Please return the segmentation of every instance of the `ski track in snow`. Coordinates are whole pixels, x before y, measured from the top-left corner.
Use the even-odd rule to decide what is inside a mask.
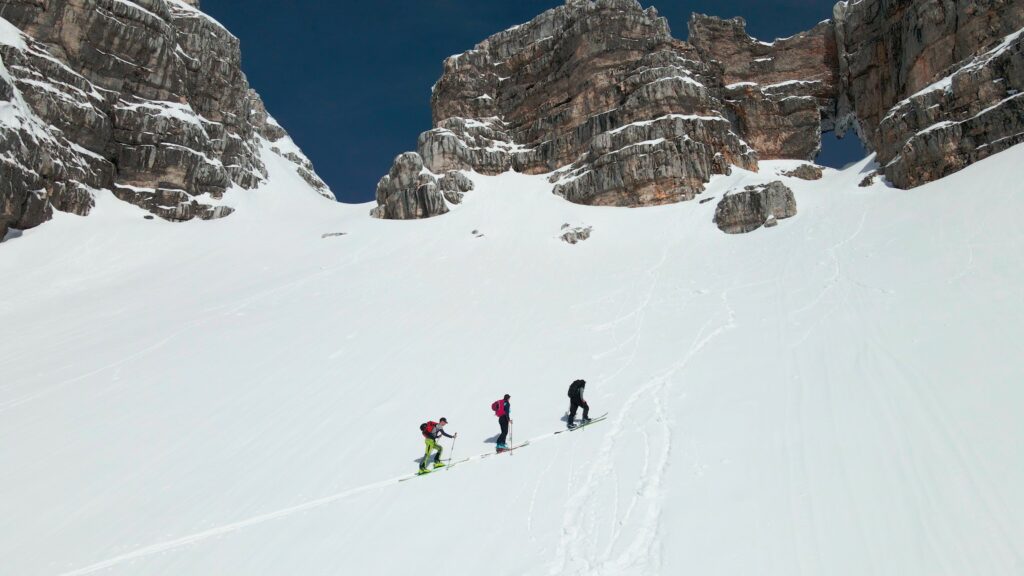
[[[185,536],[151,545],[80,568],[59,574],[58,576],[81,576],[98,572],[124,563],[167,552],[269,522],[332,504],[360,494],[389,487],[397,488],[401,482],[411,477],[407,474],[359,486],[300,504],[266,513]],[[458,463],[458,466],[481,461],[496,454],[489,452],[470,457]],[[556,437],[556,432],[549,432],[527,440],[531,444],[538,443]],[[543,480],[543,474],[533,492],[535,496]],[[559,459],[552,459],[549,467],[553,465]],[[534,509],[534,501],[530,502],[530,510]]]
[[[584,472],[583,488],[574,489],[576,473],[574,469],[567,487],[568,495],[561,536],[556,555],[555,565],[550,572],[554,574],[566,574],[569,562],[575,562],[579,566],[578,571],[592,572],[594,569],[587,560],[590,551],[582,551],[578,549],[586,545],[580,527],[593,524],[593,506],[587,506],[591,499],[591,493],[598,477],[603,480],[612,473],[611,448],[622,429],[623,420],[629,412],[629,408],[643,392],[650,388],[649,384],[642,389],[634,393],[611,420],[611,430],[607,433],[595,460],[596,464]],[[644,319],[644,313],[656,289],[660,275],[659,271],[668,258],[668,243],[662,242],[662,252],[657,263],[646,273],[651,279],[650,287],[645,292],[641,303],[628,313],[623,313],[621,307],[614,320],[591,328],[600,331],[610,329],[630,318],[636,318],[638,326],[631,335],[608,351],[594,355],[595,360],[600,359],[627,346],[631,349],[628,356],[613,375],[603,378],[606,383],[611,383],[633,363],[640,344],[639,335]],[[618,515],[618,503],[616,499],[614,518]],[[614,485],[618,487],[618,478],[614,477]]]
[[[570,495],[563,518],[562,537],[549,571],[551,575],[586,574],[658,573],[661,568],[658,532],[660,517],[659,499],[672,453],[671,429],[665,407],[665,398],[675,374],[685,368],[699,352],[715,339],[736,326],[736,313],[729,301],[730,292],[762,286],[769,281],[760,281],[724,289],[721,294],[721,304],[727,319],[708,331],[713,320],[707,321],[683,358],[661,375],[652,379],[630,395],[612,421],[598,454],[579,488],[570,483]],[[653,405],[656,435],[639,423],[634,429],[642,437],[644,459],[641,473],[625,511],[620,513],[619,499],[621,476],[615,472],[612,457],[619,439],[626,433],[625,422],[638,405],[645,402]],[[596,361],[630,344],[630,353],[617,371],[603,379],[607,385],[631,366],[639,349],[645,315],[659,284],[661,270],[674,243],[664,242],[661,260],[646,274],[653,279],[640,305],[627,312],[620,311],[613,320],[592,326],[593,330],[601,331],[615,328],[631,319],[635,321],[635,331],[614,348],[595,355]],[[609,522],[607,543],[600,543],[593,512],[601,508],[600,487],[610,482],[614,491],[612,514]],[[860,234],[866,220],[865,211],[856,232],[831,247],[830,252],[835,268],[833,279],[808,308],[814,307],[832,289],[841,276],[836,250],[855,239]],[[629,534],[630,540],[620,552],[625,534],[624,527],[639,509],[641,527]],[[651,453],[660,442],[662,448],[657,454]],[[700,463],[694,461],[695,470],[700,473]]]
[[[659,530],[662,492],[672,453],[672,431],[665,406],[674,375],[685,368],[708,344],[736,326],[736,314],[729,301],[731,291],[763,285],[758,282],[726,289],[721,294],[721,303],[726,319],[712,329],[713,320],[709,319],[698,332],[695,341],[679,361],[632,393],[616,412],[592,466],[587,471],[581,486],[576,487],[570,482],[570,497],[566,503],[561,537],[555,558],[549,568],[549,574],[602,574],[615,575],[627,573],[647,574],[660,573],[661,565]],[[659,262],[646,273],[652,280],[641,303],[633,310],[597,327],[604,330],[632,318],[637,319],[634,333],[624,341],[632,344],[631,354],[613,375],[603,379],[606,385],[625,371],[635,360],[646,313],[659,284],[662,269],[675,242],[662,242],[663,252]],[[638,432],[643,441],[643,465],[628,505],[620,512],[619,496],[622,477],[614,470],[613,455],[619,440],[632,431]],[[610,484],[614,492],[612,513],[608,523],[607,543],[600,542],[594,512],[602,509],[600,487]],[[644,426],[643,416],[636,418],[635,430],[626,430],[625,424],[637,406],[646,402],[653,406],[653,432]],[[635,515],[639,528],[627,534],[624,527]]]
[[[94,573],[134,560],[169,551],[251,527],[298,513],[327,505],[355,495],[395,484],[403,476],[362,486],[295,506],[271,512],[176,539],[152,545],[81,568],[60,574],[59,576],[80,576]]]
[[[673,375],[684,368],[708,344],[735,326],[735,313],[727,298],[732,289],[722,292],[722,303],[728,318],[694,343],[680,361],[630,395],[612,422],[612,428],[606,434],[599,453],[582,486],[574,492],[566,506],[561,541],[550,574],[586,574],[660,573],[660,560],[658,530],[661,513],[659,500],[672,453],[671,432],[664,406],[664,399]],[[598,489],[614,471],[611,453],[624,432],[623,426],[626,418],[638,403],[649,398],[654,406],[656,427],[662,447],[652,460],[652,445],[650,433],[643,429],[645,461],[631,501],[624,514],[611,519],[612,533],[603,553],[598,553],[599,547],[591,529],[593,511],[602,509]],[[642,509],[641,528],[628,536],[633,539],[619,555],[614,554],[623,535],[622,526],[638,509]],[[596,564],[589,561],[596,553],[599,559]],[[707,332],[709,321],[699,333]]]

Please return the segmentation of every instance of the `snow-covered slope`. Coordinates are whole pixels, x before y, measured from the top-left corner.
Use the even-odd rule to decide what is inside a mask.
[[[140,210],[101,194],[89,219],[58,213],[50,225],[8,240],[0,252],[0,370],[0,572],[19,576],[100,574],[177,575],[495,574],[906,575],[1017,575],[1024,569],[1024,361],[1024,242],[1020,173],[1023,145],[912,191],[857,187],[867,162],[812,183],[790,179],[801,212],[775,228],[731,237],[711,224],[715,204],[692,202],[638,210],[576,206],[553,195],[543,176],[476,177],[477,189],[446,217],[404,222],[370,219],[367,206],[325,205],[283,161],[267,160],[274,189],[229,192],[226,203],[247,208],[218,223],[148,221]],[[534,440],[528,448],[399,484],[422,451],[418,423],[447,415],[457,457],[488,452],[497,427],[488,405],[505,392],[512,395],[515,441]],[[578,432],[559,435],[567,385],[575,378],[587,378],[590,404],[610,419]],[[712,182],[706,195],[775,178],[786,162],[764,162],[759,175],[740,170]],[[592,238],[572,247],[557,239],[562,223],[594,226]]]

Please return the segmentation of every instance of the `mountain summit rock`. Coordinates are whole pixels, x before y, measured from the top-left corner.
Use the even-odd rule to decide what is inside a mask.
[[[169,220],[222,217],[231,212],[218,201],[229,187],[255,188],[268,177],[262,155],[264,146],[289,160],[310,185],[326,197],[334,198],[308,161],[266,111],[260,97],[250,87],[240,67],[239,41],[217,22],[198,10],[198,0],[0,0],[0,110],[7,110],[0,119],[0,239],[9,227],[31,228],[49,219],[53,209],[87,215],[94,204],[92,190],[109,188],[119,198]]]
[[[454,171],[552,173],[553,193],[586,205],[645,206],[689,200],[700,194],[712,175],[729,173],[732,165],[757,171],[759,159],[812,159],[818,155],[822,132],[856,130],[881,163],[886,177],[899,187],[911,187],[936,179],[1024,139],[1021,117],[1023,3],[997,0],[928,2],[867,0],[837,3],[832,17],[804,33],[766,43],[746,34],[745,21],[694,14],[689,21],[689,41],[673,39],[665,18],[634,0],[567,0],[565,4],[484,40],[467,52],[449,57],[432,93],[433,129],[421,134],[415,152],[403,154],[378,187],[375,216],[399,219],[429,217],[449,211],[439,186],[429,186]],[[406,166],[423,166],[397,183],[395,175]]]

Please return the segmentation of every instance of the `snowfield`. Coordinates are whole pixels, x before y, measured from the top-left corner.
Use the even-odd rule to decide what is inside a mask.
[[[425,571],[459,575],[641,575],[1016,576],[1024,574],[1024,263],[1022,145],[937,182],[909,191],[859,186],[868,160],[810,183],[776,175],[795,163],[763,162],[760,174],[739,170],[713,181],[703,199],[746,184],[782,179],[794,189],[800,214],[772,228],[730,237],[711,224],[716,202],[633,209],[575,206],[553,195],[543,176],[473,177],[478,187],[446,217],[407,222],[371,220],[368,205],[342,206],[317,197],[282,159],[266,154],[273,184],[258,192],[232,191],[225,202],[239,211],[223,221],[174,224],[143,219],[143,212],[100,192],[92,217],[61,215],[0,245],[0,556],[4,575],[407,575]],[[532,440],[530,447],[401,483],[423,451],[419,423],[447,416],[457,458],[490,452],[499,427],[488,405],[511,393],[514,441]],[[607,421],[559,436],[568,384],[584,377],[593,413],[611,412]],[[557,239],[562,224],[594,226],[591,238],[573,247]]]

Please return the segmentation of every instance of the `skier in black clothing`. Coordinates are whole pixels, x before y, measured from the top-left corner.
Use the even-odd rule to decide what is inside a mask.
[[[590,421],[589,414],[589,406],[583,397],[583,393],[586,382],[581,379],[576,379],[570,386],[568,390],[568,396],[570,400],[570,406],[568,418],[568,428],[573,428],[577,425],[574,423],[577,411],[579,407],[583,407],[582,422],[584,424]]]
[[[497,440],[496,449],[499,452],[508,449],[506,442],[506,438],[509,430],[509,425],[512,421],[510,417],[510,394],[505,394],[503,398],[492,403],[491,407],[498,419],[501,432]]]

